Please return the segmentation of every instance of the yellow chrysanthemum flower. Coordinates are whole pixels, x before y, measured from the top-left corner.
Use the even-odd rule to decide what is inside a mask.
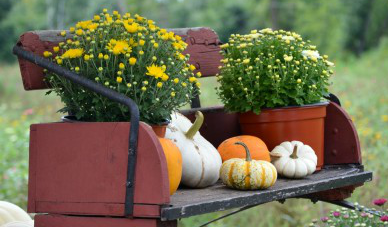
[[[130,33],[136,33],[139,29],[139,24],[137,23],[127,24],[129,23],[124,23],[124,26],[126,30]]]
[[[127,41],[123,40],[119,40],[111,39],[107,46],[108,50],[112,50],[113,54],[116,55],[128,53],[132,52],[132,48],[129,45]]]
[[[116,80],[118,83],[122,83],[123,78],[121,77],[117,77]]]
[[[147,67],[147,71],[146,75],[147,75],[157,78],[163,77],[165,70],[165,69],[154,64],[150,65],[152,66]]]
[[[124,69],[125,67],[124,63],[120,63],[119,66],[120,69]]]
[[[47,58],[51,56],[52,54],[52,53],[48,51],[44,51],[43,56]]]
[[[55,46],[54,48],[53,46],[53,51],[56,53],[58,53],[60,49],[59,46]]]
[[[137,59],[133,57],[132,56],[129,60],[130,65],[135,65],[137,60]]]
[[[84,34],[82,33],[84,33],[82,29],[78,29],[75,33],[76,33],[76,35],[80,36]]]
[[[62,56],[63,59],[72,58],[77,58],[82,56],[84,52],[85,51],[81,48],[77,48],[75,49],[70,49],[65,52]]]

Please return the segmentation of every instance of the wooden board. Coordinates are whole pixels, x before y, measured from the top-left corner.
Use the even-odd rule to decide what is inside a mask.
[[[37,227],[177,227],[177,221],[171,221],[163,222],[157,219],[133,219],[123,218],[101,217],[79,216],[56,215],[35,215],[35,221],[34,226]]]
[[[106,122],[94,123],[82,122],[78,123],[52,123],[31,125],[28,207],[28,212],[35,213],[50,213],[90,215],[124,216],[125,189],[128,158],[128,139],[130,123],[120,122],[110,123]],[[166,161],[161,145],[150,127],[141,122],[139,129],[137,162],[135,175],[134,216],[141,217],[160,217],[159,205],[169,203],[169,185]]]
[[[361,166],[331,166],[303,179],[279,179],[274,186],[266,190],[246,191],[241,191],[230,189],[225,186],[220,182],[210,187],[203,189],[180,189],[171,197],[171,201],[169,205],[162,208],[161,215],[161,220],[172,220],[207,213],[252,205],[256,205],[278,200],[296,197],[318,192],[371,181],[373,172],[363,171]]]
[[[190,55],[189,63],[195,65],[197,69],[195,72],[200,71],[204,77],[207,76],[212,76],[218,73],[218,68],[221,58],[218,35],[210,28],[197,27],[193,28],[186,28],[168,29],[183,37],[188,46],[184,53]],[[18,44],[26,50],[30,51],[38,55],[42,56],[44,51],[52,51],[52,48],[60,42],[62,42],[72,37],[72,36],[68,31],[66,37],[60,36],[60,31],[54,30],[48,30],[44,31],[30,31],[21,35]],[[43,69],[23,59],[19,58],[19,64],[24,87],[27,90],[45,89],[48,87],[44,80]]]

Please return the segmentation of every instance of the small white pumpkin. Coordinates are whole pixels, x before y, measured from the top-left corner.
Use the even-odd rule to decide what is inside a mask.
[[[32,220],[30,216],[22,209],[16,205],[5,201],[0,201],[0,226],[2,226],[7,223],[16,221],[25,222],[29,222]]]
[[[284,176],[290,178],[302,178],[313,173],[316,169],[317,163],[317,157],[313,149],[308,145],[304,144],[300,141],[296,141],[288,142],[288,141],[280,144],[273,149],[270,154],[272,158],[272,162],[276,168],[279,175]]]
[[[193,125],[186,117],[179,113],[173,113],[171,123],[167,126],[165,138],[172,140],[178,147],[182,155],[182,178],[181,183],[184,185],[195,188],[201,188],[209,186],[217,182],[219,178],[219,171],[222,165],[222,161],[218,151],[213,145],[200,135],[199,130],[203,122],[204,118],[202,113],[198,111],[196,114],[196,119]]]
[[[10,222],[4,225],[0,226],[1,227],[34,227],[34,221],[32,220],[33,221],[25,222],[18,221],[12,222]]]

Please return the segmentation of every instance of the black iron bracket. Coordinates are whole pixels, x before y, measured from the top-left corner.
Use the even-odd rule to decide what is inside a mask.
[[[52,72],[67,79],[72,82],[78,84],[87,89],[103,96],[111,100],[126,106],[130,111],[130,129],[129,136],[128,157],[127,178],[126,183],[125,212],[125,216],[129,217],[133,215],[134,197],[135,175],[137,152],[137,148],[139,125],[139,111],[138,107],[134,101],[128,97],[93,81],[81,76],[46,59],[29,51],[24,50],[21,46],[15,45],[13,48],[13,53],[19,57],[31,62]]]

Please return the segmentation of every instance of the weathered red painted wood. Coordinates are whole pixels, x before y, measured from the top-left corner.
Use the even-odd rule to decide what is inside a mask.
[[[190,58],[189,62],[197,67],[197,71],[201,72],[203,76],[214,76],[218,71],[218,67],[220,63],[221,56],[220,52],[218,35],[214,31],[209,28],[186,28],[182,29],[169,29],[182,36],[188,44],[188,48],[184,52],[190,54]],[[30,31],[21,35],[18,44],[27,50],[42,56],[44,51],[52,51],[53,46],[56,46],[58,43],[72,37],[69,34],[65,37],[60,36],[60,31]],[[43,81],[44,77],[42,68],[27,61],[19,58],[19,62],[23,83],[25,90],[30,90],[43,89],[47,88],[47,84]]]
[[[53,214],[68,214],[81,215],[85,214],[85,209],[89,215],[106,215],[106,212],[108,209],[111,216],[123,216],[123,203],[79,203],[71,202],[73,203],[65,202],[45,202],[39,201],[35,203],[37,211],[49,211]],[[155,218],[160,217],[160,205],[138,204],[134,204],[134,211],[133,216],[138,217]]]
[[[43,89],[47,88],[47,84],[43,80],[43,68],[36,65],[21,58],[18,58],[19,65],[22,77],[23,87],[24,85],[25,90],[30,90]],[[42,56],[44,51],[51,51],[52,53],[52,48],[60,42],[59,39],[47,40],[42,40],[38,34],[34,32],[26,32],[20,36],[18,44],[22,46],[26,50],[30,51],[38,55]],[[58,35],[58,37],[64,38]]]
[[[124,212],[125,187],[127,168],[129,123],[119,122],[112,123],[102,122],[100,123],[54,123],[31,125],[31,134],[29,197],[28,211],[32,213],[58,213],[98,215],[123,216]],[[156,207],[144,207],[139,205],[157,205],[168,204],[170,200],[169,191],[169,185],[166,162],[162,148],[152,129],[147,125],[141,122],[139,130],[138,150],[135,180],[135,195],[134,202],[140,206],[135,206],[134,215],[148,216],[143,213],[148,210],[151,217],[159,215]]]
[[[133,219],[123,218],[101,217],[73,216],[61,215],[35,215],[35,221],[34,226],[37,227],[177,227],[177,221],[169,221],[163,222],[157,219]]]
[[[324,146],[325,148],[325,156],[324,160],[326,165],[331,164],[352,164],[350,163],[361,164],[362,162],[361,152],[360,145],[358,135],[355,127],[350,117],[345,110],[335,103],[331,102],[327,107],[327,115],[325,121],[325,136],[324,134],[325,142]]]
[[[220,42],[218,35],[212,30],[207,28],[198,28],[194,29],[190,29],[187,33],[187,36],[184,37],[186,42],[188,45],[187,49],[183,52],[186,54],[190,54],[190,58],[189,63],[194,65],[197,69],[196,72],[200,71],[204,77],[208,76],[212,76],[216,75],[219,71],[220,61],[222,59],[222,55],[218,52],[221,50],[219,46]]]
[[[238,121],[238,117],[236,113],[226,113],[223,106],[216,106],[218,107],[198,108],[187,110],[181,112],[186,116],[193,122],[195,118],[195,111],[201,111],[204,116],[204,122],[200,130],[201,135],[203,136],[211,143],[216,147],[225,140],[231,137],[241,135],[240,127]]]

